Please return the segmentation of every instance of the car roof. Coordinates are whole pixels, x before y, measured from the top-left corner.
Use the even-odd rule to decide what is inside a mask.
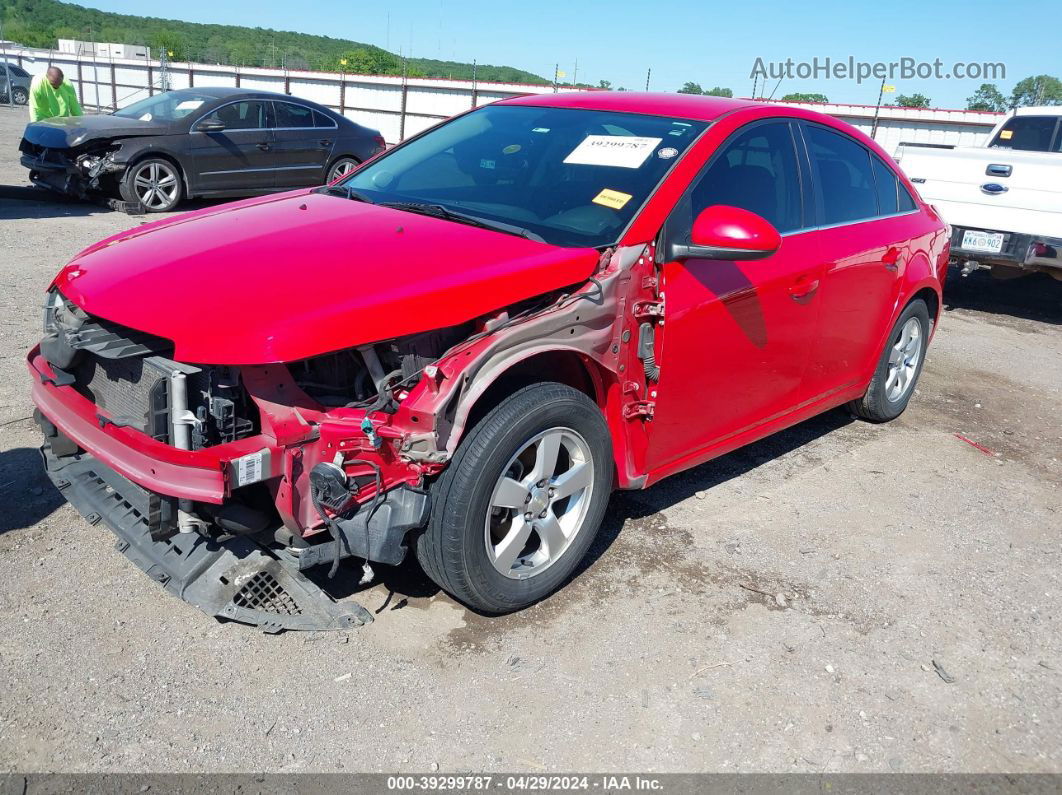
[[[253,89],[234,87],[213,86],[201,87],[197,86],[183,89],[177,89],[172,93],[192,93],[222,99],[241,96],[259,98],[266,98],[282,100],[291,100],[315,104],[298,97],[279,93]]]
[[[503,100],[496,104],[583,109],[633,113],[657,116],[685,118],[689,120],[712,121],[733,110],[749,107],[762,107],[764,103],[745,100],[710,96],[669,93],[602,91],[587,91],[528,95]]]

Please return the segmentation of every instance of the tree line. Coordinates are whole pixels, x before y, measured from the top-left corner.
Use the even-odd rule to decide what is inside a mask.
[[[422,58],[403,58],[380,47],[350,40],[256,27],[196,23],[106,12],[56,0],[0,0],[0,17],[3,21],[4,38],[32,47],[55,49],[59,38],[150,46],[156,58],[164,50],[172,60],[247,66],[281,67],[366,74],[408,75],[415,77],[439,77],[468,80],[474,76],[480,80],[548,85],[551,81],[530,72],[511,67]]]

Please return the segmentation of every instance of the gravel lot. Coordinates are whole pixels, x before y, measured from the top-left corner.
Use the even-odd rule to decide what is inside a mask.
[[[40,471],[23,355],[39,336],[41,295],[57,268],[88,243],[144,221],[91,206],[51,200],[30,189],[16,152],[25,112],[0,110],[0,682],[0,769],[7,771],[389,771],[403,770],[890,771],[1062,771],[1062,411],[1062,285],[1044,277],[1004,283],[952,274],[942,323],[911,409],[890,426],[872,426],[836,411],[642,492],[616,495],[588,569],[556,597],[515,616],[491,619],[471,613],[436,591],[412,565],[382,572],[382,582],[355,595],[377,615],[373,625],[346,633],[264,635],[241,625],[220,624],[161,591],[114,549],[110,531],[89,525],[64,503]],[[339,597],[357,591],[350,578],[334,588]]]

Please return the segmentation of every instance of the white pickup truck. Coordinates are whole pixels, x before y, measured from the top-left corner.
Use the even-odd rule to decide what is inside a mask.
[[[991,268],[993,275],[1005,278],[1041,270],[1062,281],[1062,106],[1021,108],[1013,112],[994,128],[983,147],[940,147],[901,143],[895,158],[927,202],[933,204],[952,228],[951,251],[953,259],[963,264],[965,273],[980,267]]]

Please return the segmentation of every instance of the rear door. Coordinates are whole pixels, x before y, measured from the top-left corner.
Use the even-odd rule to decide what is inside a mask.
[[[819,335],[821,259],[814,237],[805,233],[805,207],[810,198],[804,187],[804,170],[791,121],[769,120],[742,127],[718,149],[667,222],[671,236],[677,223],[680,235],[687,234],[697,213],[711,205],[727,205],[749,210],[770,221],[782,235],[782,246],[772,255],[757,261],[688,260],[663,264],[661,289],[665,296],[665,324],[659,328],[661,371],[649,444],[649,469],[672,469],[704,459],[704,452],[794,409],[805,400],[804,372]]]
[[[276,163],[277,169],[276,173],[278,186],[291,188],[324,184],[326,170],[336,138],[337,126],[332,120],[304,105],[292,102],[274,101]]]
[[[189,147],[197,177],[195,191],[247,190],[253,192],[275,188],[276,182],[276,154],[273,149],[274,139],[271,120],[272,110],[270,101],[242,100],[225,104],[193,123],[189,133],[190,139]],[[226,126],[220,132],[198,132],[195,127],[202,121],[219,121]]]
[[[910,217],[919,210],[892,169],[861,143],[840,131],[813,123],[800,124],[811,167],[818,228],[809,235],[815,239],[825,266],[820,290],[822,315],[820,344],[813,350],[808,371],[808,390],[817,397],[837,391],[864,378],[870,365],[877,360],[879,347],[900,292],[902,269],[912,254]]]

